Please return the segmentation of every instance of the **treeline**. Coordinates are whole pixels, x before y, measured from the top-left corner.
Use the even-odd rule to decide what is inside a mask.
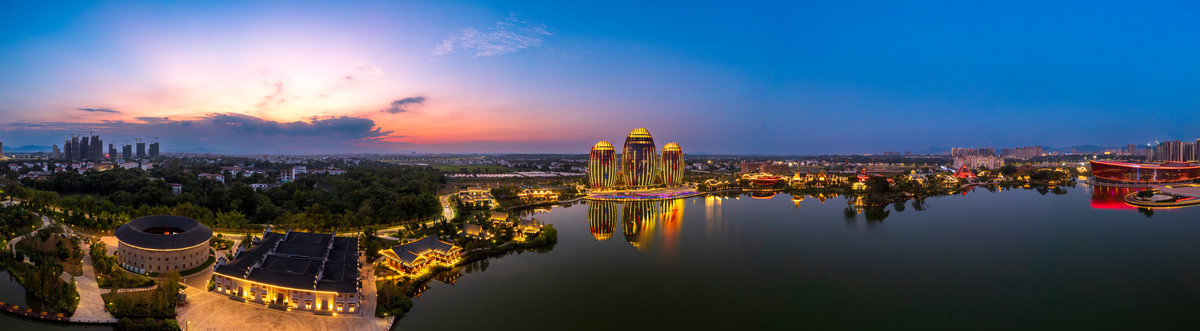
[[[405,222],[430,218],[442,212],[435,193],[444,181],[441,173],[429,167],[390,165],[376,162],[348,169],[346,174],[333,176],[323,175],[306,176],[266,191],[256,191],[243,181],[226,184],[210,179],[195,179],[197,171],[184,167],[172,167],[170,171],[158,169],[149,173],[140,169],[115,169],[101,172],[90,170],[83,173],[67,172],[56,173],[47,180],[26,180],[12,190],[13,195],[24,200],[36,210],[58,216],[68,223],[98,229],[113,229],[136,217],[155,214],[171,214],[192,217],[209,226],[224,228],[238,228],[253,224],[274,224],[294,228],[318,230]],[[182,194],[172,195],[170,182],[182,184]]]
[[[15,256],[6,250],[0,252],[0,265],[12,275],[25,288],[27,296],[37,299],[29,302],[31,308],[51,312],[64,313],[68,315],[73,313],[79,301],[74,281],[64,282],[60,276],[63,272],[63,266],[55,261],[47,254],[30,256],[33,264],[23,263],[24,256]]]

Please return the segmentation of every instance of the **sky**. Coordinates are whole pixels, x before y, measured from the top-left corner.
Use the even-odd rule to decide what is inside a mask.
[[[249,153],[438,152],[467,153],[585,153],[595,141],[608,140],[619,147],[629,130],[646,126],[660,145],[677,141],[687,153],[811,155],[925,151],[933,147],[1115,146],[1200,137],[1200,2],[1011,1],[1002,3],[813,1],[751,2],[540,1],[270,2],[232,1],[162,2],[77,2],[3,1],[0,5],[0,139],[6,147],[59,144],[72,134],[95,132],[109,143],[158,138],[164,151],[220,151]]]

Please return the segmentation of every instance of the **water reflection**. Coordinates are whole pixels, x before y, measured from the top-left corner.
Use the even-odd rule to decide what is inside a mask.
[[[1148,189],[1144,187],[1119,187],[1099,185],[1092,185],[1092,194],[1090,202],[1091,207],[1095,209],[1105,209],[1134,210],[1139,208],[1126,204],[1123,199],[1126,195]]]
[[[591,234],[599,241],[604,241],[610,238],[614,233],[616,221],[620,212],[616,202],[606,201],[593,201],[588,203],[588,223]]]
[[[598,241],[606,241],[614,235],[618,222],[626,242],[640,250],[657,249],[670,256],[673,248],[679,246],[679,237],[684,217],[685,199],[616,202],[612,201],[588,201],[587,223],[591,235]],[[847,226],[856,227],[864,224],[869,228],[880,224],[895,213],[910,212],[922,212],[930,209],[925,197],[918,196],[890,198],[885,201],[868,202],[864,195],[842,195],[831,192],[786,195],[796,209],[802,209],[805,200],[811,198],[822,204],[833,199],[842,198],[848,203],[842,212]],[[753,199],[774,200],[780,192],[765,192],[756,192],[706,195],[703,199],[705,233],[713,233],[723,226],[722,211],[722,202],[727,199],[736,199],[740,196],[748,196]],[[1143,190],[1144,188],[1089,186],[1092,190],[1091,208],[1138,210],[1122,201],[1124,195]],[[976,192],[1000,192],[1006,189],[1001,186],[970,186],[952,194],[958,196]],[[1063,194],[1067,192],[1066,187],[1032,187],[1027,189],[1043,194]]]
[[[623,231],[626,241],[635,247],[641,248],[648,247],[653,238],[655,228],[659,214],[660,202],[656,201],[632,201],[624,202],[622,209],[622,219]]]
[[[612,201],[588,201],[588,228],[594,238],[599,241],[605,241],[613,235],[618,216],[624,237],[629,244],[640,249],[646,249],[655,239],[657,230],[661,227],[663,246],[668,251],[674,246],[678,245],[678,233],[682,226],[685,204],[684,199],[671,199],[673,200],[616,202]],[[706,209],[711,213],[712,207],[720,203],[708,203]],[[714,197],[708,199],[720,199]]]

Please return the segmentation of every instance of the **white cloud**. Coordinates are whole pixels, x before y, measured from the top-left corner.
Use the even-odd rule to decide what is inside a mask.
[[[431,52],[435,55],[443,55],[458,51],[474,51],[476,56],[490,56],[514,52],[524,49],[540,47],[546,37],[553,35],[545,24],[531,24],[518,18],[511,12],[508,18],[497,22],[494,27],[471,27],[459,29],[441,41]]]

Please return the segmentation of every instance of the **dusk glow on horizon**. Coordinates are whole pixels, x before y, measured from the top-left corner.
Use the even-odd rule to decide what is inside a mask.
[[[925,151],[956,146],[1115,146],[1200,137],[1200,5],[1187,2],[1159,2],[1130,7],[1121,4],[1025,2],[977,5],[946,1],[917,4],[888,3],[773,2],[739,5],[714,3],[436,2],[403,3],[227,2],[148,4],[117,2],[48,5],[36,2],[10,2],[0,5],[0,139],[6,147],[59,145],[69,134],[93,131],[111,141],[159,137],[166,151],[220,151],[254,153],[429,152],[476,153],[586,153],[597,140],[621,141],[623,132],[640,127],[678,142],[687,153],[772,154],[802,155]]]

